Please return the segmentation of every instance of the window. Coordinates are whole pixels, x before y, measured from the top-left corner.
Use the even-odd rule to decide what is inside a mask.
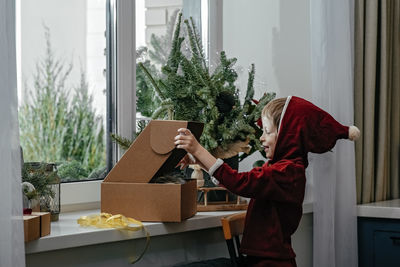
[[[106,0],[75,0],[71,1],[55,0],[18,0],[17,5],[17,40],[20,138],[25,162],[53,162],[57,164],[59,175],[63,182],[83,180],[102,179],[106,174],[106,87],[106,57],[105,53],[106,43]]]

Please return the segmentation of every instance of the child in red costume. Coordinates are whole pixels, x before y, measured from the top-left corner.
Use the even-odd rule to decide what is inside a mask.
[[[181,148],[192,154],[198,163],[221,184],[233,193],[251,199],[248,207],[241,245],[241,252],[247,255],[247,266],[296,266],[295,255],[291,245],[291,235],[297,230],[302,214],[302,205],[304,197],[306,180],[305,170],[308,165],[307,152],[323,153],[332,149],[338,139],[345,139],[356,140],[360,133],[358,129],[354,126],[347,127],[340,124],[326,112],[304,99],[290,96],[286,98],[275,99],[265,106],[262,112],[263,134],[260,139],[264,147],[268,160],[262,167],[257,167],[248,172],[239,173],[231,168],[220,159],[216,159],[206,150],[202,147],[188,129],[179,129],[175,141],[177,148]],[[184,165],[191,163],[189,156],[180,161]]]

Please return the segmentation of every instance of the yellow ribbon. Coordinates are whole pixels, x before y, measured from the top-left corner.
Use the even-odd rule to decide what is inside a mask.
[[[144,249],[140,255],[135,259],[131,260],[131,264],[138,262],[142,258],[146,251],[149,245],[150,237],[149,233],[145,228],[143,224],[139,221],[129,217],[126,217],[120,214],[114,215],[107,213],[102,213],[99,215],[93,215],[83,216],[78,219],[77,223],[85,227],[89,227],[91,226],[99,228],[114,228],[120,230],[138,231],[142,229],[146,232],[146,243]],[[132,226],[132,224],[136,224],[138,226]]]

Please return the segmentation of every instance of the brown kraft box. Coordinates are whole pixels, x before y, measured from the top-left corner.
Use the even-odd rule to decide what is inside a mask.
[[[40,237],[40,216],[30,215],[25,215],[23,216],[24,228],[24,241],[27,242],[37,239]]]
[[[40,237],[43,237],[50,234],[51,230],[51,219],[50,212],[32,212],[32,215],[41,217],[40,218]]]
[[[174,138],[177,134],[178,128],[188,128],[199,141],[203,128],[203,124],[195,122],[163,120],[153,120],[147,126],[121,158],[103,181],[101,185],[101,211],[113,214],[121,214],[142,221],[179,222],[192,216],[197,212],[197,189],[195,180],[189,180],[184,184],[158,184],[150,182],[152,179],[172,171],[182,158],[186,155],[186,151],[175,147]]]

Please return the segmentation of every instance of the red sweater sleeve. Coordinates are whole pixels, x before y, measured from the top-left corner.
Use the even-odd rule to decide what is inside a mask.
[[[304,198],[305,184],[305,170],[303,165],[287,160],[282,160],[271,165],[264,164],[262,167],[255,168],[248,172],[242,172],[240,173],[236,170],[234,170],[225,163],[216,170],[213,176],[218,180],[231,192],[244,197],[259,199],[267,199],[282,202],[302,203]]]

